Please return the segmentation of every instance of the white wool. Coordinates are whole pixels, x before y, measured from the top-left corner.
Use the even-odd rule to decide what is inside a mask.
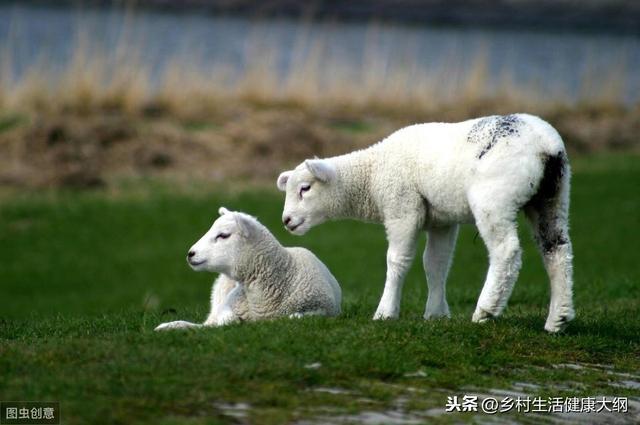
[[[183,321],[170,322],[159,325],[156,330],[222,325],[239,321],[256,320],[280,317],[300,317],[308,315],[337,316],[341,309],[341,290],[339,284],[323,263],[307,249],[283,247],[267,229],[254,218],[243,213],[229,211],[221,207],[220,216],[213,224],[211,228],[189,251],[188,262],[194,270],[221,273],[212,288],[210,314],[203,324],[195,324]]]
[[[525,114],[493,116],[456,123],[430,123],[413,125],[396,131],[384,140],[366,149],[331,158],[307,160],[293,170],[284,172],[279,176],[277,186],[286,193],[283,222],[292,233],[302,235],[312,227],[331,219],[351,218],[384,224],[388,238],[387,273],[384,291],[374,319],[394,318],[399,315],[400,295],[404,277],[415,254],[416,241],[420,232],[427,230],[428,241],[423,260],[427,277],[429,294],[424,318],[449,316],[445,286],[460,223],[475,223],[488,249],[490,266],[473,318],[477,323],[500,315],[505,307],[521,266],[521,248],[518,240],[516,218],[519,210],[524,209],[533,227],[551,282],[550,312],[545,328],[552,333],[561,330],[574,316],[572,300],[572,253],[568,230],[569,185],[570,169],[561,137],[549,124],[537,117]]]

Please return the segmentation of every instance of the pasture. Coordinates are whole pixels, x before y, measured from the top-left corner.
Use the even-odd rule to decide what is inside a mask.
[[[4,191],[0,196],[0,400],[59,400],[63,423],[119,424],[316,423],[448,423],[480,419],[479,413],[444,413],[447,396],[523,394],[546,397],[629,396],[629,412],[610,418],[620,424],[640,421],[640,268],[637,243],[640,237],[639,156],[608,154],[580,157],[573,162],[571,230],[575,254],[575,296],[577,318],[562,335],[547,335],[543,330],[548,300],[548,281],[530,234],[522,220],[523,268],[504,316],[494,322],[477,326],[470,320],[487,268],[486,251],[472,224],[462,227],[448,286],[452,320],[422,321],[426,292],[425,276],[418,255],[404,286],[401,319],[377,323],[371,320],[384,285],[386,240],[381,226],[346,221],[324,224],[303,237],[287,235],[280,222],[283,197],[274,187],[234,190],[208,184],[187,188],[152,182],[93,192],[42,191],[30,192]],[[202,321],[207,313],[212,275],[191,272],[184,259],[188,248],[209,228],[220,205],[254,214],[286,245],[304,246],[315,252],[333,272],[343,288],[343,314],[338,318],[310,318],[235,325],[223,328],[158,334],[152,330],[159,323],[172,320]],[[545,414],[512,414],[495,417],[526,423],[567,419]]]

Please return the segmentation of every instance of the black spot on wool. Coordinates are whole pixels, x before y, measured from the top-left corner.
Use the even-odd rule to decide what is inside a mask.
[[[525,206],[537,212],[538,218],[537,241],[545,253],[553,252],[557,247],[568,242],[567,238],[562,229],[558,228],[556,224],[557,219],[554,206],[559,201],[558,197],[562,182],[562,179],[567,170],[567,161],[566,154],[561,151],[554,156],[544,156],[544,172],[537,191]]]
[[[547,202],[556,198],[559,191],[562,178],[564,175],[566,167],[566,156],[564,152],[558,152],[558,154],[551,156],[545,156],[544,161],[544,169],[543,176],[536,193],[529,202],[529,204],[537,208],[543,207],[545,202]]]
[[[518,116],[513,114],[504,116],[492,116],[481,119],[473,125],[467,137],[468,142],[476,144],[482,144],[482,148],[476,158],[480,159],[500,140],[507,137],[520,135],[519,128],[522,122]]]

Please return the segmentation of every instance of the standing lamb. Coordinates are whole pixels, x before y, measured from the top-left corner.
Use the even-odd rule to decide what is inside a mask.
[[[386,283],[374,319],[398,318],[402,283],[415,253],[416,241],[420,231],[427,230],[428,240],[423,259],[428,285],[425,319],[450,315],[445,293],[445,285],[460,223],[474,222],[488,249],[489,269],[472,320],[482,322],[501,314],[511,293],[521,265],[521,249],[518,239],[516,217],[522,208],[531,224],[551,282],[550,310],[544,329],[558,333],[574,316],[572,297],[572,250],[568,229],[570,170],[563,142],[556,130],[540,118],[524,113],[504,116],[492,116],[455,123],[424,123],[403,128],[369,148],[333,158],[307,160],[293,170],[284,172],[278,178],[277,187],[286,193],[283,222],[290,232],[301,236],[314,226],[330,219],[350,218],[385,224],[388,242]]]
[[[337,316],[341,309],[341,290],[339,284],[323,263],[307,249],[283,247],[268,230],[254,218],[243,213],[230,211],[220,207],[220,216],[213,224],[211,228],[188,252],[187,261],[194,270],[222,273],[212,287],[210,314],[203,324],[196,324],[184,321],[177,321],[160,324],[155,330],[163,330],[223,325],[238,321],[256,320],[280,317],[300,317],[308,315]]]

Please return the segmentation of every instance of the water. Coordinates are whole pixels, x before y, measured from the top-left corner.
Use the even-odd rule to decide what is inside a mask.
[[[192,13],[172,14],[150,11],[127,12],[116,9],[75,9],[2,3],[0,7],[0,46],[4,51],[3,57],[10,57],[10,66],[3,68],[5,74],[9,68],[14,78],[20,78],[35,64],[45,62],[52,71],[61,70],[70,60],[79,40],[85,40],[93,51],[99,50],[114,56],[122,46],[136,46],[141,61],[149,68],[153,80],[177,57],[204,70],[223,66],[235,75],[252,66],[250,58],[268,51],[276,67],[283,74],[297,61],[311,50],[320,47],[326,60],[327,79],[339,67],[342,72],[356,76],[364,67],[375,66],[382,73],[405,68],[412,73],[443,73],[455,78],[478,62],[479,57],[485,57],[489,84],[497,84],[507,78],[517,84],[526,84],[561,97],[577,98],[591,96],[584,86],[586,80],[596,86],[613,82],[620,85],[620,94],[626,102],[637,102],[640,97],[640,38],[636,36],[559,32],[555,33],[491,29],[437,28],[415,26],[377,25],[373,23],[308,23],[280,19],[259,21],[249,19],[211,16]]]

